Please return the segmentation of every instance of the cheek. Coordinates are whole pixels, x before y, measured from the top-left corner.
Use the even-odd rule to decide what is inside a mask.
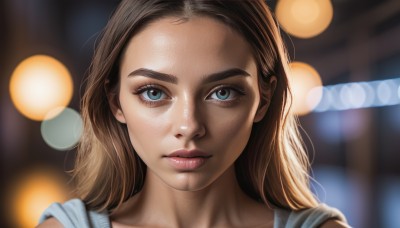
[[[165,133],[166,126],[165,125],[165,117],[157,115],[157,117],[155,113],[149,113],[147,108],[142,107],[130,112],[125,112],[125,117],[127,121],[127,125],[130,139],[133,146],[136,152],[143,158],[150,155],[149,151],[158,151],[159,149],[156,142],[159,142]]]
[[[234,137],[234,138],[243,136],[243,134],[248,134],[251,130],[258,105],[259,101],[258,91],[249,91],[246,98],[242,100],[239,106],[233,108],[223,109],[218,109],[208,111],[213,114],[209,116],[209,119],[214,119],[210,125],[216,131],[223,131],[219,132],[227,137]]]
[[[254,108],[250,107],[242,107],[230,112],[219,113],[219,115],[212,115],[215,117],[210,118],[209,124],[209,128],[210,132],[214,138],[226,145],[230,148],[245,149],[241,147],[244,147],[247,143],[248,139],[250,135],[253,123],[253,116],[255,112]]]

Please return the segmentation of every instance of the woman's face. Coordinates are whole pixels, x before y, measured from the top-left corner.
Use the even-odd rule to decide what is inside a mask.
[[[120,68],[119,104],[115,105],[113,112],[118,121],[126,124],[132,145],[137,153],[148,167],[148,175],[152,175],[174,189],[194,191],[202,189],[208,186],[226,171],[233,168],[233,163],[242,152],[248,142],[253,123],[260,120],[266,112],[266,107],[259,109],[260,99],[258,85],[256,64],[249,45],[236,31],[214,19],[194,16],[187,21],[179,21],[173,17],[164,18],[151,23],[130,40],[122,57]]]

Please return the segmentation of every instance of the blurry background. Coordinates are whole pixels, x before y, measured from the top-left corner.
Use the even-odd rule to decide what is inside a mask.
[[[313,175],[319,184],[313,184],[314,191],[322,201],[343,211],[353,227],[400,227],[400,19],[400,0],[266,0],[270,7],[275,11],[283,29],[290,56],[295,62],[292,66],[296,109],[301,116],[300,121],[305,131],[304,136],[313,164]],[[72,169],[75,152],[74,146],[82,130],[79,112],[80,88],[91,59],[96,38],[119,1],[115,0],[78,1],[74,0],[0,0],[0,150],[0,208],[0,227],[28,227],[34,225],[42,211],[53,201],[62,201],[68,198],[68,176],[64,171]]]

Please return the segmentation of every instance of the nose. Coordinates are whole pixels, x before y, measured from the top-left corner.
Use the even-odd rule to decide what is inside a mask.
[[[174,108],[174,112],[172,117],[174,126],[173,127],[173,133],[176,138],[183,140],[187,143],[191,140],[202,138],[206,133],[206,129],[203,121],[203,117],[199,105],[196,105],[196,101],[194,99],[190,99],[190,100],[186,98],[181,101],[177,101]]]

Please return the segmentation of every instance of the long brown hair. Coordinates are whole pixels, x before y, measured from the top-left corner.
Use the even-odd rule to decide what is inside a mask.
[[[237,178],[242,189],[251,197],[270,205],[294,210],[316,206],[317,202],[309,188],[309,163],[298,132],[295,117],[290,112],[291,98],[288,81],[288,60],[278,26],[264,0],[123,0],[110,19],[104,30],[97,46],[86,83],[86,87],[81,106],[84,123],[84,133],[79,145],[73,176],[76,186],[76,194],[85,201],[89,208],[97,210],[112,210],[141,190],[146,174],[146,166],[136,153],[130,142],[126,126],[116,121],[110,109],[107,97],[118,86],[120,56],[131,37],[151,22],[164,17],[174,16],[186,21],[195,16],[208,16],[222,22],[238,31],[250,44],[257,63],[261,98],[270,104],[268,112],[260,122],[254,124],[249,141],[244,151],[235,163]],[[268,78],[274,74],[277,78],[276,88],[271,100],[267,100]]]

